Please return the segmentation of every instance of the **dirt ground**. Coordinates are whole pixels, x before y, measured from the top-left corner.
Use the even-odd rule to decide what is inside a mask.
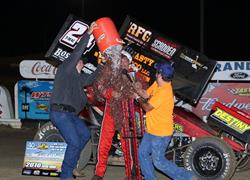
[[[0,180],[56,180],[60,178],[51,177],[31,176],[27,176],[21,175],[21,173],[24,157],[25,149],[25,145],[26,141],[31,141],[37,129],[33,127],[23,127],[20,129],[14,129],[7,126],[0,125]],[[124,167],[114,166],[109,166],[104,179],[107,180],[123,180],[125,171],[124,172]],[[250,175],[250,171],[247,171],[239,173],[235,173],[232,180],[249,180]],[[90,180],[93,175],[94,165],[88,165],[84,171],[87,177],[81,178],[77,178],[77,180]],[[168,180],[169,178],[157,172],[158,180]]]

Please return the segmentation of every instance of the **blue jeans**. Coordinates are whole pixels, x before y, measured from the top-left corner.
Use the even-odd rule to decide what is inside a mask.
[[[67,146],[64,158],[62,165],[61,180],[72,178],[73,174],[73,170],[76,166],[82,150],[88,141],[90,137],[90,132],[84,121],[79,118],[78,116],[73,113],[69,112],[63,112],[51,111],[50,113],[50,117],[52,122],[57,128],[63,137],[65,141],[67,144]]]
[[[192,172],[188,171],[183,168],[179,167],[174,163],[170,161],[165,158],[165,152],[167,148],[172,137],[173,136],[155,136],[148,133],[145,133],[139,148],[139,159],[142,172],[144,176],[145,180],[156,180],[157,178],[154,171],[154,166],[168,176],[175,180],[191,180],[192,178]]]

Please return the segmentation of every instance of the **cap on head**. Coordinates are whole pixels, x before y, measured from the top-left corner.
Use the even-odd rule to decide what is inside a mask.
[[[131,64],[132,61],[132,57],[130,53],[124,50],[122,50],[121,53],[123,55],[126,57],[127,57],[127,58]]]
[[[168,80],[172,80],[173,79],[174,71],[173,67],[168,63],[156,63],[154,66],[155,68],[158,72],[159,73]]]

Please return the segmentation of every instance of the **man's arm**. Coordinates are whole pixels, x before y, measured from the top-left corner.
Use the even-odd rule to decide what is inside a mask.
[[[64,61],[62,65],[66,67],[65,70],[71,71],[76,68],[76,65],[80,59],[88,43],[90,35],[87,33],[85,33],[82,37],[80,41],[77,45],[73,51],[70,55],[69,58]]]
[[[148,99],[145,99],[141,97],[137,97],[139,98],[136,98],[136,101],[140,103],[141,106],[145,112],[148,112],[154,109],[154,108],[149,102],[148,104]]]
[[[137,102],[139,102],[139,103],[145,112],[148,112],[152,110],[153,109],[155,108],[149,103],[148,102],[149,98],[150,98],[146,90],[143,89],[141,83],[139,82],[137,82],[133,84],[133,87],[135,91],[134,96]]]
[[[70,55],[68,59],[64,61],[62,65],[66,66],[66,70],[72,71],[71,70],[76,67],[76,65],[81,58],[82,55],[88,44],[90,36],[91,35],[93,31],[96,27],[97,26],[95,22],[93,22],[90,27],[86,33],[84,33],[79,42],[73,51]]]
[[[140,82],[136,82],[132,84],[133,88],[134,89],[136,94],[141,97],[145,99],[148,99],[149,98],[149,94],[148,96],[147,91],[142,88],[142,84]]]

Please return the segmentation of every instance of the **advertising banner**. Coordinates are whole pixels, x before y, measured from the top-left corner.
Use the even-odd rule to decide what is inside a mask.
[[[127,16],[119,32],[122,38],[129,44],[133,43],[140,47],[156,54],[162,57],[167,60],[171,60],[178,52],[182,46],[178,43],[174,41],[169,38],[167,38],[163,35],[158,33],[154,30],[143,24],[139,22],[135,19],[128,16]]]
[[[184,46],[179,43],[139,22],[135,19],[127,16],[120,30],[120,34],[123,40],[128,44],[135,49],[137,53],[133,61],[140,71],[144,75],[152,82],[154,78],[155,71],[153,67],[155,63],[164,62],[168,62],[173,64],[175,71],[173,82],[174,91],[176,96],[192,104],[196,104],[201,96],[216,67],[216,61],[208,58],[204,55],[189,48]]]
[[[53,87],[53,81],[38,81],[20,80],[22,81],[18,81],[18,114],[20,119],[41,120],[49,120],[49,99],[51,96],[52,91]]]
[[[20,73],[23,78],[36,79],[54,79],[56,72],[57,68],[54,66],[48,63],[44,60],[23,60],[19,65],[19,69]]]
[[[26,147],[24,160],[22,172],[22,175],[44,176],[51,176],[56,177],[60,176],[61,171],[61,167],[64,156],[66,150],[67,144],[63,142],[45,142],[31,141],[27,141],[26,143]]]
[[[250,61],[216,61],[218,62],[215,73],[214,74],[211,80],[222,81],[249,81],[250,79]]]
[[[190,110],[205,121],[206,121],[208,115],[212,108],[213,104],[217,101],[228,107],[228,108],[235,107],[242,111],[247,113],[250,114],[250,84],[248,83],[209,83],[204,93],[200,99],[199,102],[196,107],[186,106],[186,108]]]

